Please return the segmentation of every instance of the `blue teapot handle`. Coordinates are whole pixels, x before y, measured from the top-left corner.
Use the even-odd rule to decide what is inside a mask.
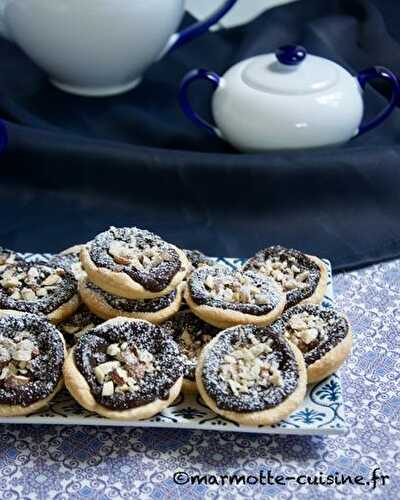
[[[163,55],[172,51],[190,41],[200,36],[209,30],[209,28],[219,22],[232,8],[236,4],[238,0],[227,0],[219,9],[204,20],[197,22],[180,32],[173,35],[170,40],[166,49]]]
[[[8,136],[6,127],[4,122],[0,119],[0,154],[6,149],[8,142]]]
[[[194,111],[190,103],[188,95],[189,88],[194,81],[199,80],[204,80],[210,82],[215,90],[221,85],[222,78],[217,73],[203,69],[195,69],[187,73],[181,83],[179,93],[179,102],[182,110],[189,120],[190,120],[198,126],[206,130],[216,136],[221,138],[222,134],[218,128],[202,118]]]
[[[381,124],[394,110],[400,98],[400,83],[397,77],[393,72],[386,68],[381,66],[373,66],[375,67],[368,68],[362,71],[357,75],[357,79],[362,89],[365,90],[367,82],[379,78],[383,79],[389,82],[391,86],[391,97],[388,104],[375,118],[360,126],[358,132],[355,136],[355,138],[367,132]]]

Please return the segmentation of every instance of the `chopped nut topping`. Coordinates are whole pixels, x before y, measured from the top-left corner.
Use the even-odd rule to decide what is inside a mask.
[[[15,253],[9,250],[4,249],[0,249],[0,268],[4,266],[4,267],[8,264],[13,264],[17,261],[17,257]]]
[[[111,396],[115,393],[135,392],[138,388],[137,382],[144,377],[145,373],[151,373],[155,370],[154,363],[154,359],[151,353],[145,350],[141,350],[134,346],[130,349],[127,342],[119,344],[115,343],[108,346],[106,351],[107,355],[115,359],[100,364],[95,367],[94,372],[97,380],[102,386],[102,396]]]
[[[113,381],[109,381],[105,382],[102,388],[102,396],[112,396],[114,393],[114,385]]]
[[[11,374],[5,379],[4,383],[4,387],[11,388],[17,387],[23,385],[24,385],[30,382],[30,378],[20,375]]]
[[[317,340],[322,341],[326,336],[325,326],[323,319],[317,316],[305,312],[294,315],[290,318],[286,326],[285,337],[295,344],[304,352],[309,350],[313,343]]]
[[[31,380],[26,376],[32,368],[31,361],[40,353],[35,344],[30,338],[29,332],[22,331],[12,339],[6,337],[0,336],[0,379],[5,387],[11,388],[27,383]]]
[[[121,350],[118,344],[112,344],[108,346],[107,350],[107,354],[111,356],[115,356],[121,352]]]
[[[264,305],[270,303],[270,298],[256,285],[251,277],[238,272],[236,273],[223,274],[215,276],[208,275],[204,283],[207,290],[213,298],[222,300],[226,302],[236,302],[246,304],[253,304]]]
[[[111,361],[99,365],[95,367],[95,375],[99,383],[104,383],[106,376],[110,373],[116,368],[120,366],[120,362],[118,361]]]
[[[20,286],[21,283],[20,282],[15,276],[11,276],[5,275],[3,279],[1,281],[1,285],[6,288],[14,288]]]
[[[23,288],[20,293],[23,299],[29,301],[34,300],[38,297],[37,296],[34,291],[28,288]]]
[[[9,265],[0,271],[0,286],[4,288],[9,297],[16,300],[34,301],[51,294],[55,290],[56,286],[62,279],[64,272],[62,269],[56,269],[42,265],[38,267],[33,266],[25,269],[17,265]]]
[[[299,288],[303,288],[307,286],[307,281],[310,274],[308,270],[301,270],[297,262],[295,257],[291,256],[282,260],[282,258],[278,256],[271,256],[264,262],[254,264],[254,267],[260,272],[267,276],[271,277],[276,281],[280,283],[284,291],[287,292]]]
[[[109,253],[117,264],[135,267],[135,268],[147,270],[160,264],[164,260],[169,260],[170,258],[168,254],[161,251],[156,247],[151,246],[149,243],[145,246],[141,245],[139,249],[139,247],[134,236],[132,236],[129,242],[118,240],[113,240],[110,244],[109,249]]]
[[[267,387],[271,385],[278,386],[282,386],[283,380],[279,370],[275,365],[268,360],[268,354],[272,352],[271,346],[272,340],[270,339],[266,342],[260,342],[254,335],[250,335],[250,343],[244,344],[240,341],[234,346],[234,350],[224,357],[223,362],[220,367],[219,375],[228,385],[235,396],[239,396],[242,393],[247,393],[255,386]]]
[[[42,281],[41,285],[44,286],[51,286],[57,284],[62,279],[61,276],[55,273],[50,275],[49,275],[46,279]]]

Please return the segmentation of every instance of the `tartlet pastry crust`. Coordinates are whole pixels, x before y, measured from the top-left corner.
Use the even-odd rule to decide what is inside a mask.
[[[350,326],[348,333],[342,341],[320,359],[307,367],[307,373],[308,383],[315,383],[325,379],[340,368],[348,356],[351,352],[353,342],[352,339],[352,332]]]
[[[76,345],[70,351],[67,357],[64,367],[64,378],[67,389],[77,402],[86,409],[96,413],[107,418],[119,420],[140,420],[149,418],[153,416],[170,405],[177,397],[181,390],[183,378],[181,375],[170,388],[168,398],[164,400],[158,399],[146,404],[133,408],[122,410],[111,409],[97,402],[92,393],[89,385],[86,379],[77,367],[75,360],[75,355]],[[150,323],[146,321],[118,317],[118,318],[111,319],[101,325],[101,327],[110,327],[119,325],[127,322]]]
[[[248,412],[238,412],[226,410],[218,408],[215,401],[210,397],[205,388],[203,382],[202,377],[205,360],[208,351],[213,349],[219,337],[225,333],[223,331],[208,344],[204,348],[199,358],[196,370],[196,382],[198,390],[203,400],[208,407],[217,414],[242,425],[253,426],[261,426],[272,425],[280,421],[288,416],[300,406],[304,399],[306,392],[307,378],[306,369],[303,357],[299,349],[288,341],[288,343],[293,351],[298,368],[299,377],[297,387],[284,401],[272,408],[260,411]]]
[[[153,312],[130,312],[115,308],[105,300],[103,296],[87,286],[88,280],[86,279],[82,279],[79,285],[79,290],[82,300],[95,315],[105,320],[111,319],[117,317],[123,317],[146,320],[152,323],[157,324],[164,322],[176,313],[179,309],[181,305],[183,284],[178,285],[176,291],[176,295],[173,301],[166,307]],[[133,300],[146,300],[144,299],[130,299]],[[149,300],[158,300],[156,298]]]
[[[54,390],[46,397],[26,406],[20,405],[0,404],[0,417],[15,417],[33,414],[46,407],[48,404],[64,386],[63,376],[61,376]],[[26,314],[24,312],[8,310],[2,310],[0,313],[0,318],[11,315],[12,316],[22,316]],[[65,340],[62,334],[54,328],[54,333],[59,335],[63,345],[64,355],[64,360],[67,358],[67,350]]]
[[[296,344],[302,353],[306,363],[308,383],[315,383],[324,379],[336,371],[343,363],[350,353],[352,348],[352,332],[349,322],[345,316],[334,309],[324,307],[317,304],[301,304],[287,310],[280,319],[276,322],[277,328],[281,329],[286,338]]]
[[[261,274],[250,272],[241,273],[237,271],[236,272],[216,266],[217,267],[206,267],[197,270],[192,273],[185,288],[184,295],[185,301],[193,313],[204,321],[218,328],[223,329],[242,324],[252,324],[260,326],[266,326],[272,323],[280,316],[284,309],[286,304],[286,298],[279,285],[275,283],[272,279],[265,277]],[[268,304],[250,304],[251,308],[255,310],[250,312],[246,311],[248,304],[234,300],[229,302],[222,298],[213,298],[212,292],[208,288],[207,281],[210,277],[214,280],[222,280],[226,277],[229,282],[230,278],[234,282],[244,277],[251,280],[252,284],[257,282],[260,287],[259,291],[264,293],[267,299],[271,301],[271,306]],[[199,293],[201,296],[200,304],[193,295],[195,288],[201,287]],[[243,287],[249,287],[249,284]]]
[[[99,267],[94,263],[86,245],[81,250],[81,259],[82,265],[88,276],[90,281],[109,293],[130,299],[147,299],[159,297],[167,294],[174,290],[184,279],[190,266],[185,253],[174,245],[169,246],[176,251],[181,265],[180,269],[174,276],[166,287],[161,292],[152,292],[148,290],[141,284],[133,280],[131,276],[122,271],[120,272],[113,271],[105,267]]]

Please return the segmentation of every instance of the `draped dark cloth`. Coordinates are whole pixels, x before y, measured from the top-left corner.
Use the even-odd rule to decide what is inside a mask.
[[[400,3],[387,0],[366,1],[358,0],[301,0],[268,11],[247,25],[208,34],[169,55],[150,69],[139,87],[124,95],[101,99],[78,97],[62,93],[51,85],[44,74],[14,45],[0,38],[0,115],[6,122],[10,140],[6,153],[1,157],[0,210],[0,244],[23,251],[55,251],[72,244],[86,241],[108,226],[134,225],[151,229],[170,241],[185,247],[198,248],[212,255],[248,256],[266,245],[278,243],[330,258],[336,270],[352,268],[400,255],[400,114],[398,109],[384,125],[344,146],[320,150],[244,155],[189,123],[179,108],[177,98],[179,82],[186,72],[195,67],[205,67],[221,73],[240,60],[274,50],[282,44],[300,43],[311,53],[332,59],[355,73],[371,65],[386,65],[400,76]],[[384,108],[386,87],[377,82],[365,92],[366,118]],[[192,92],[193,106],[207,116],[210,106],[210,89],[200,84]],[[184,22],[188,24],[192,21],[188,15]]]

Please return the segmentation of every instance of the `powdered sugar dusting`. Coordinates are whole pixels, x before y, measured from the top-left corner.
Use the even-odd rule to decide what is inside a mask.
[[[273,280],[252,271],[244,272],[237,271],[227,267],[217,266],[212,267],[205,267],[195,270],[190,277],[188,281],[188,285],[191,297],[194,302],[199,305],[205,305],[216,308],[227,309],[257,316],[265,315],[274,310],[283,301],[283,295],[281,289]]]
[[[48,265],[22,262],[3,266],[0,272],[0,308],[38,314],[50,314],[71,299],[77,292],[77,283],[72,273],[63,269]]]
[[[62,332],[68,345],[74,345],[81,336],[94,328],[103,322],[103,320],[94,315],[87,307],[86,305],[82,304],[74,314],[57,325],[58,329]]]
[[[185,378],[195,381],[195,371],[197,364],[198,357],[203,347],[213,338],[219,333],[218,329],[206,323],[196,316],[189,310],[183,310],[175,314],[173,318],[165,322],[162,326],[171,332],[172,336],[179,346],[182,353],[186,356],[187,360],[185,374]]]
[[[184,252],[189,261],[191,265],[191,271],[198,268],[206,266],[211,266],[215,265],[215,263],[213,259],[205,254],[198,250],[189,250],[185,249]]]
[[[260,251],[253,257],[246,262],[243,267],[244,271],[252,270],[263,274],[277,281],[283,288],[286,294],[286,308],[292,307],[313,294],[318,286],[321,275],[318,265],[303,253],[293,249],[288,249],[281,246],[272,246]]]
[[[182,270],[182,264],[175,248],[151,232],[137,228],[116,228],[112,227],[107,231],[100,234],[88,245],[90,257],[97,266],[109,269],[115,272],[124,272],[147,290],[156,293],[162,292],[170,283],[176,274]],[[121,259],[118,259],[117,245],[121,246]],[[129,253],[125,260],[124,252]],[[155,257],[149,257],[148,251]]]
[[[45,398],[54,391],[62,375],[62,370],[64,362],[64,349],[62,340],[56,328],[43,318],[33,314],[22,314],[17,316],[9,315],[0,318],[0,348],[3,356],[0,361],[1,374],[0,387],[0,404],[18,405],[27,406]],[[4,357],[5,352],[11,352],[22,340],[31,346],[24,347],[27,357],[13,357],[26,360],[18,363],[12,359],[13,356]],[[8,382],[10,373],[15,372],[13,384]]]
[[[284,329],[285,336],[294,343],[302,352],[307,366],[319,360],[342,341],[347,335],[349,331],[349,325],[347,319],[342,315],[333,309],[324,307],[319,305],[309,304],[307,305],[300,305],[287,310],[277,322],[277,326]]]
[[[81,338],[75,348],[75,361],[79,370],[87,380],[94,398],[102,405],[111,409],[120,410],[139,407],[158,399],[167,399],[171,388],[183,374],[184,368],[184,359],[181,355],[178,346],[165,329],[143,321],[121,321],[117,324],[103,324]],[[115,392],[110,395],[103,395],[103,387],[96,378],[94,370],[96,366],[115,360],[113,356],[106,351],[113,344],[121,345],[126,343],[126,351],[145,351],[151,354],[153,358],[152,365],[154,370],[145,372],[136,382],[137,388],[134,392],[127,392],[121,393]]]
[[[292,350],[282,335],[280,327],[266,327],[262,328],[251,325],[244,325],[226,330],[219,336],[215,344],[207,349],[202,374],[202,381],[209,396],[215,401],[218,408],[238,412],[245,412],[260,411],[272,408],[283,402],[297,388],[299,377],[298,366]],[[266,379],[260,377],[259,382],[252,381],[244,392],[236,391],[228,379],[223,374],[223,366],[232,354],[240,348],[252,346],[254,342],[254,338],[262,345],[269,347],[261,350],[257,357],[263,367],[267,365],[273,369]],[[278,377],[277,372],[280,378],[278,384],[273,377]]]

